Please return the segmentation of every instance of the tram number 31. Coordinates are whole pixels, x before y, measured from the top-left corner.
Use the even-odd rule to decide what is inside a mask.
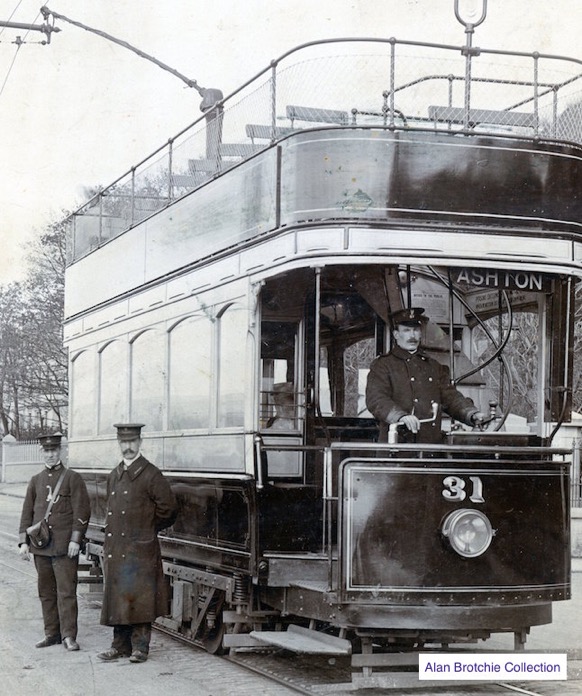
[[[463,501],[468,497],[470,501],[477,503],[481,503],[485,502],[483,496],[483,486],[480,477],[474,476],[468,477],[468,482],[463,478],[456,476],[448,476],[443,481],[443,485],[442,496],[446,499],[452,501]]]

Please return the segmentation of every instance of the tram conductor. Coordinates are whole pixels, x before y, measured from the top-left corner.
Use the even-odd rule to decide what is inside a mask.
[[[19,551],[22,558],[28,561],[32,552],[38,576],[38,592],[41,603],[45,636],[35,647],[42,648],[62,643],[68,651],[78,651],[77,634],[78,606],[77,600],[78,562],[80,549],[90,518],[90,501],[85,483],[78,472],[65,468],[61,460],[61,433],[39,436],[44,458],[44,469],[32,477],[27,487],[21,515],[19,531]],[[50,538],[40,549],[34,546],[28,533],[29,529],[48,515]]]
[[[113,640],[110,649],[98,654],[99,659],[109,661],[128,656],[132,663],[145,662],[148,658],[152,623],[157,617],[167,613],[168,603],[166,584],[164,580],[161,553],[157,532],[173,524],[177,514],[176,501],[169,483],[160,470],[140,453],[142,423],[115,424],[122,460],[109,475],[107,482],[107,504],[104,547],[104,592],[100,624],[113,626]]]
[[[437,444],[442,441],[441,422],[443,411],[465,424],[478,425],[487,418],[475,405],[473,401],[459,392],[451,382],[448,367],[425,354],[421,346],[423,328],[428,320],[424,315],[424,309],[419,307],[398,310],[392,315],[394,346],[390,352],[376,358],[371,365],[366,388],[366,407],[380,423],[380,440],[386,441],[389,425],[396,424],[404,426],[405,430],[400,440],[407,442]]]

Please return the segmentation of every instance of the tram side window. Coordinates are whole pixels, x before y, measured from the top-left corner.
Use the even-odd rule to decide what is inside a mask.
[[[103,434],[111,432],[113,423],[124,420],[128,418],[127,390],[127,375],[128,347],[125,341],[115,340],[104,347],[99,356],[99,372],[100,376],[99,391],[99,432]]]
[[[218,328],[219,333],[218,370],[218,427],[225,427],[243,426],[244,422],[245,376],[245,365],[241,363],[241,348],[245,346],[248,327],[248,314],[237,305],[232,305],[219,317]]]
[[[158,431],[162,429],[162,413],[165,391],[165,335],[157,331],[146,331],[137,337],[131,346],[131,418],[147,424],[149,430]]]
[[[94,352],[84,351],[75,357],[72,362],[71,371],[72,396],[71,401],[73,411],[71,420],[74,425],[72,435],[76,437],[90,436],[94,434],[95,424],[95,396],[97,392],[96,387],[96,356]]]
[[[208,316],[187,318],[170,331],[169,396],[169,429],[180,429],[208,428],[210,424],[210,398],[212,375],[212,358],[211,354],[212,336],[212,325]]]
[[[264,429],[277,430],[296,430],[299,426],[297,376],[297,350],[299,326],[296,322],[263,321],[262,325],[261,356],[260,426]]]

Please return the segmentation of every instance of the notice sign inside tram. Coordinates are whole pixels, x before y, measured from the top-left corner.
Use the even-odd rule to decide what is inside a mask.
[[[472,311],[481,316],[485,314],[489,315],[498,313],[500,306],[499,293],[495,291],[484,291],[467,294],[466,300]],[[537,296],[533,293],[514,291],[509,291],[507,294],[513,310],[516,311],[520,309],[524,309],[533,305],[537,302]]]
[[[419,680],[463,680],[496,681],[567,680],[567,654],[533,653],[487,653],[483,652],[438,654],[438,653],[419,653]]]

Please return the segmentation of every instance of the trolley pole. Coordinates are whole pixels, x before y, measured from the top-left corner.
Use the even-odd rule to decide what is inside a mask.
[[[53,26],[46,21],[44,24],[30,24],[4,21],[0,20],[0,28],[18,29],[26,31],[37,31],[42,33],[46,36],[46,40],[41,42],[43,44],[50,44],[51,36],[53,32],[59,32],[60,28]],[[24,43],[18,36],[15,42],[19,44]]]
[[[55,31],[60,31],[47,23],[52,16],[53,21],[60,20],[99,36],[131,51],[140,57],[153,63],[181,80],[189,87],[195,89],[202,98],[200,109],[205,115],[207,126],[207,159],[212,160],[217,166],[220,159],[220,146],[222,139],[223,94],[221,90],[214,88],[205,88],[200,86],[197,81],[184,75],[174,68],[164,63],[158,59],[125,41],[117,38],[101,30],[91,27],[52,10],[43,5],[40,10],[49,28]]]

